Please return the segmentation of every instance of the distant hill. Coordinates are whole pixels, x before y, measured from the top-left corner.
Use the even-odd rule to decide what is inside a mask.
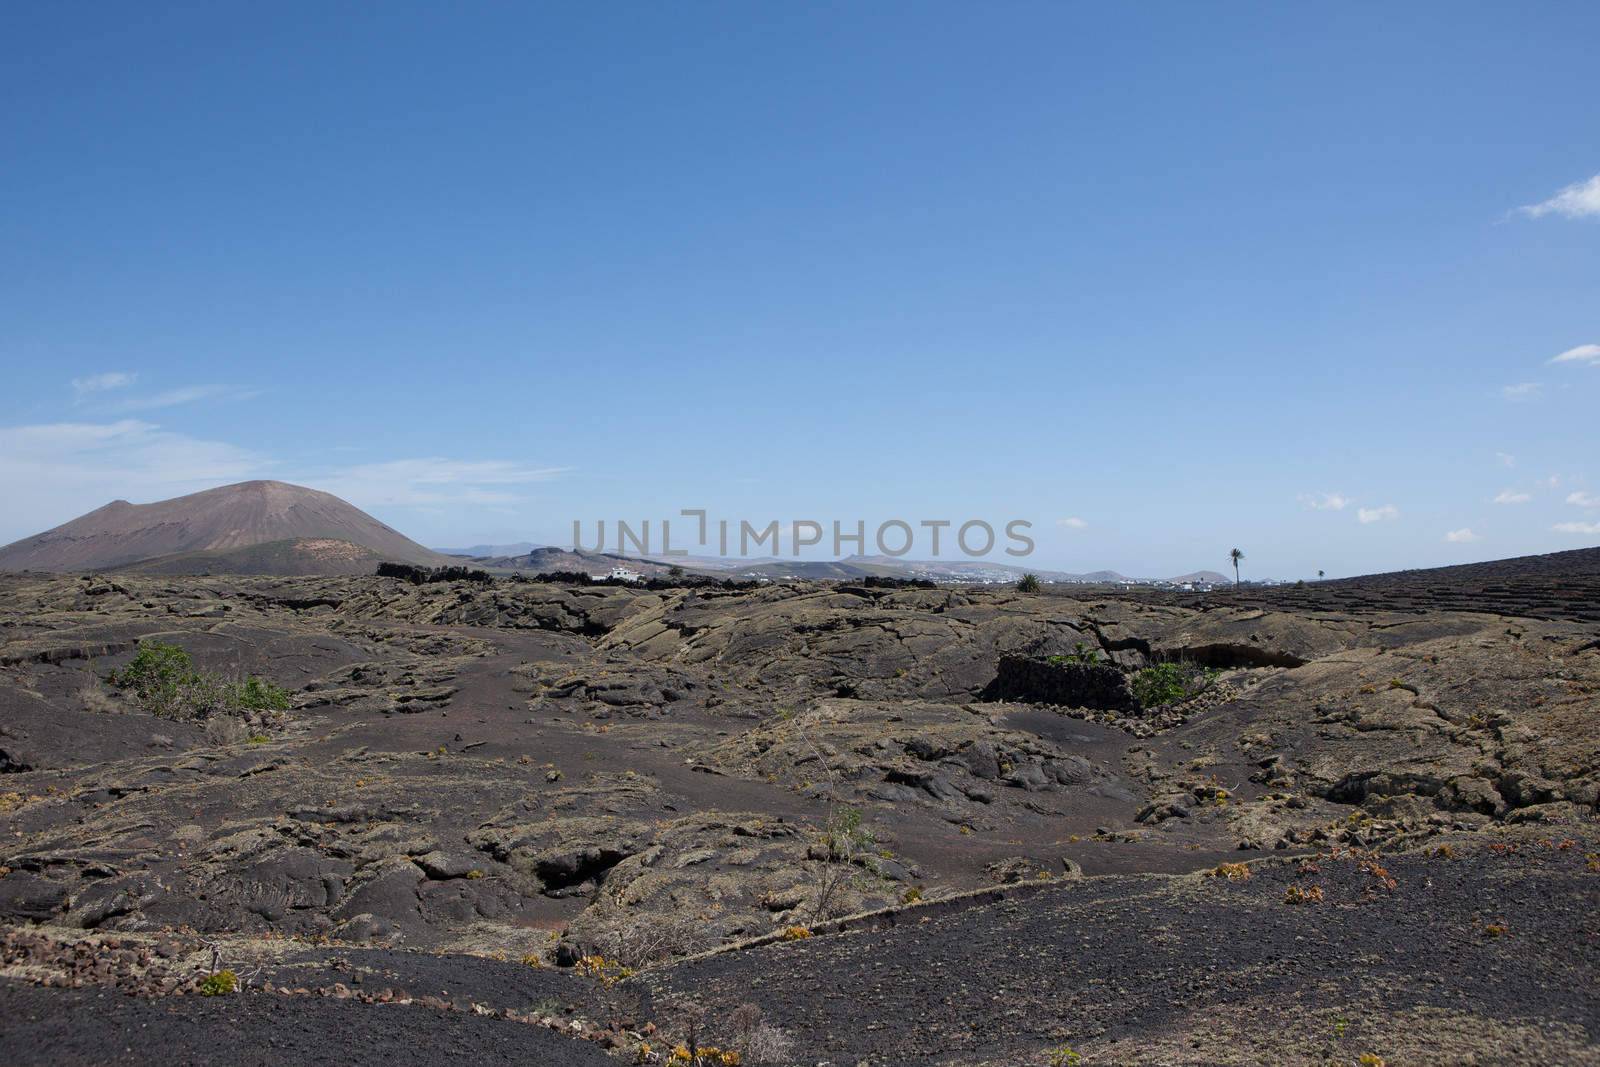
[[[1225,583],[1232,584],[1233,578],[1212,570],[1203,570],[1167,579],[1174,584],[1197,583],[1221,584]]]
[[[160,573],[196,573],[209,569],[217,573],[366,573],[379,558],[433,566],[453,561],[427,549],[332,494],[276,481],[248,481],[141,506],[120,499],[59,526],[0,548],[0,570],[91,571],[139,568]]]
[[[529,541],[498,545],[483,544],[460,548],[435,548],[431,550],[446,555],[474,558],[505,557],[526,554],[541,546]]]
[[[1065,576],[1065,580],[1091,584],[1098,583],[1117,583],[1133,581],[1135,580],[1114,570],[1100,570],[1086,573]],[[1047,574],[1040,577],[1053,577]],[[1051,580],[1061,580],[1053,578]]]
[[[815,580],[835,580],[856,579],[873,575],[906,577],[906,572],[885,567],[873,567],[857,565],[848,560],[836,561],[797,560],[766,562],[750,561],[750,565],[730,568],[728,572],[733,577],[788,578]]]
[[[607,553],[579,552],[552,546],[544,546],[519,555],[479,558],[475,562],[488,569],[543,573],[567,571],[605,576],[618,567],[624,567],[645,576],[665,575],[673,564]]]
[[[1050,571],[1024,565],[1006,563],[984,559],[939,560],[911,560],[879,555],[873,556],[856,555],[845,558],[840,563],[860,569],[864,573],[892,576],[912,575],[937,581],[991,581],[1021,578],[1024,574],[1033,573],[1042,581],[1069,583],[1113,583],[1131,580],[1117,572],[1106,570],[1084,573]]]

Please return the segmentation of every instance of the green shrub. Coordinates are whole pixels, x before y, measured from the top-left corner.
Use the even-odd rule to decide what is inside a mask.
[[[286,711],[290,708],[291,698],[289,691],[269,681],[250,675],[243,681],[226,687],[225,699],[232,706],[245,711]]]
[[[1213,682],[1219,673],[1188,662],[1172,661],[1153,665],[1135,673],[1131,680],[1132,692],[1142,707],[1151,708],[1177,703],[1190,699],[1202,692]]]
[[[214,996],[230,994],[236,991],[238,984],[238,978],[233,970],[221,970],[211,974],[201,981],[198,992],[203,996]]]
[[[177,645],[155,641],[141,642],[132,661],[120,671],[113,671],[108,680],[117,687],[131,692],[142,709],[159,717],[176,720],[201,719],[220,714],[246,716],[252,713],[288,711],[291,703],[290,691],[253,675],[233,683],[197,671],[188,653]]]
[[[1036,593],[1040,591],[1040,582],[1036,575],[1029,573],[1025,573],[1015,586],[1016,591],[1024,593]]]
[[[1093,665],[1100,663],[1100,652],[1083,642],[1076,642],[1072,652],[1064,655],[1052,655],[1047,658],[1047,662],[1056,665],[1071,663]]]
[[[873,833],[863,826],[861,810],[851,807],[845,807],[831,813],[824,826],[821,842],[830,859],[849,861],[858,855],[871,849],[875,840]]]
[[[144,710],[163,718],[184,718],[193,717],[185,711],[207,695],[205,681],[194,668],[189,654],[179,646],[160,642],[141,642],[134,658],[126,667],[110,676],[110,682],[120,688],[131,691]]]

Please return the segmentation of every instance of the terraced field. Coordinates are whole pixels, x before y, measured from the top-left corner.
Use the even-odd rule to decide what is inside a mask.
[[[1474,612],[1546,620],[1600,623],[1600,549],[1582,549],[1565,552],[1481,563],[1313,582],[1302,586],[1286,586],[1226,588],[1203,594],[1133,592],[1140,600],[1195,606],[1200,605],[1273,607],[1288,610],[1361,612]]]

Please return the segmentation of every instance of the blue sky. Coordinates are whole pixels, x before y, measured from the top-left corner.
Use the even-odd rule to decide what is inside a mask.
[[[1238,5],[1140,4],[88,5],[10,5],[0,17],[0,359],[8,387],[0,400],[0,542],[51,526],[118,496],[141,502],[254,476],[327,487],[428,544],[569,540],[572,519],[661,517],[692,506],[737,519],[1031,519],[1040,566],[1156,574],[1223,566],[1236,543],[1258,576],[1356,573],[1600,544],[1600,115],[1593,80],[1600,5],[1572,4]]]

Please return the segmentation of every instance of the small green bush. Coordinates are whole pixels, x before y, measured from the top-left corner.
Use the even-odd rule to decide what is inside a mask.
[[[117,687],[131,692],[142,709],[158,717],[176,720],[202,719],[219,714],[246,716],[252,713],[287,712],[291,703],[290,691],[253,675],[237,682],[224,681],[196,670],[188,653],[177,645],[156,641],[141,642],[132,661],[120,671],[112,672],[108,680]]]
[[[1016,591],[1024,593],[1038,593],[1040,590],[1040,582],[1036,575],[1027,572],[1015,585]]]
[[[211,974],[201,981],[198,992],[203,996],[214,996],[230,994],[236,991],[238,984],[237,974],[229,968]]]
[[[1100,652],[1083,642],[1076,642],[1072,652],[1064,655],[1057,654],[1047,657],[1047,662],[1056,665],[1071,663],[1092,665],[1100,663]]]
[[[242,711],[286,711],[290,708],[291,698],[289,691],[269,681],[250,675],[242,682],[228,686],[225,696],[228,703]]]
[[[204,680],[194,669],[190,655],[179,646],[158,642],[141,642],[134,658],[126,667],[110,676],[110,682],[120,688],[132,691],[140,706],[151,713],[164,718],[188,717],[179,713],[203,686]]]
[[[1142,707],[1151,708],[1178,703],[1192,698],[1207,689],[1218,675],[1218,671],[1204,668],[1192,663],[1175,661],[1157,664],[1136,672],[1131,679],[1131,687],[1134,695]]]
[[[824,826],[821,841],[830,859],[837,861],[847,861],[871,849],[875,841],[874,833],[863,826],[861,810],[851,807],[845,807],[831,814]]]

